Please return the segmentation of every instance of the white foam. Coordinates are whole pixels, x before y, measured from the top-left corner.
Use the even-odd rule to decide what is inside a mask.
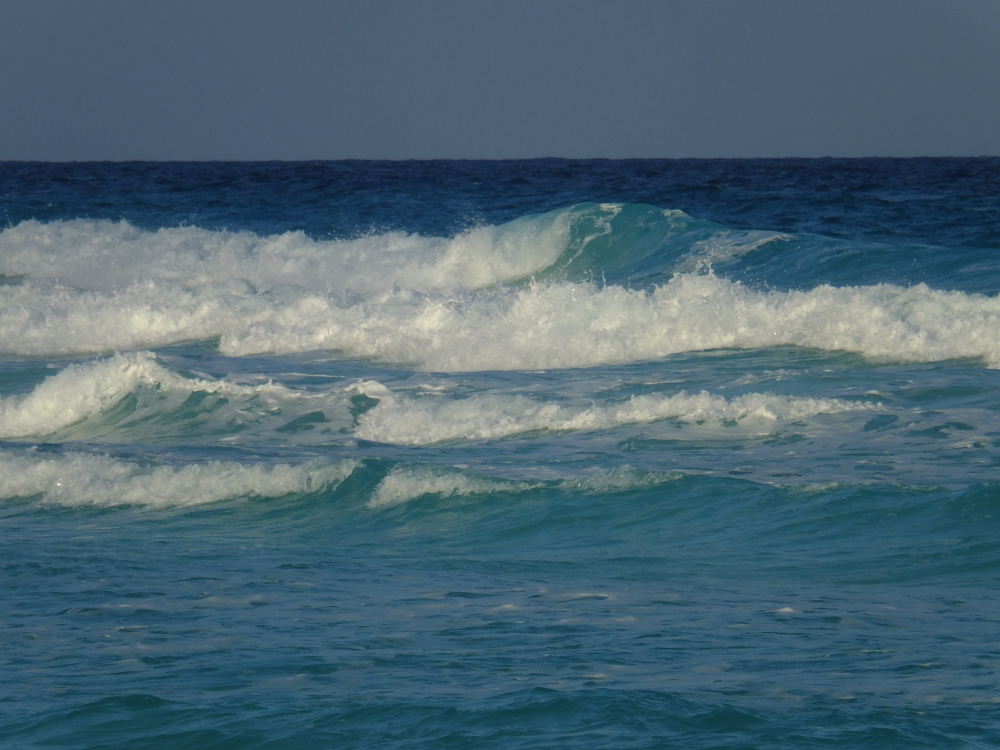
[[[55,281],[75,289],[107,292],[123,289],[139,281],[175,283],[192,289],[242,280],[261,290],[292,285],[317,292],[350,292],[364,296],[400,288],[423,291],[460,287],[477,288],[528,276],[552,264],[567,247],[573,216],[566,210],[528,217],[502,225],[475,228],[448,239],[393,232],[369,235],[350,240],[313,240],[300,231],[264,237],[248,232],[211,231],[194,227],[165,228],[151,233],[124,222],[77,220],[46,223],[26,221],[0,232],[0,275],[29,277],[32,281]]]
[[[334,487],[351,474],[357,464],[350,460],[332,464],[311,463],[298,465],[282,464],[268,466],[216,461],[179,467],[161,466],[148,467],[99,455],[69,454],[48,458],[29,453],[22,455],[0,455],[0,498],[39,498],[44,503],[63,506],[112,506],[131,505],[151,507],[191,506],[246,497],[280,497],[291,494],[317,492]]]
[[[528,277],[607,230],[608,220],[587,214],[594,237],[579,239],[573,211],[561,211],[467,232],[449,240],[391,233],[343,241],[315,241],[298,232],[270,237],[183,227],[148,233],[121,222],[27,222],[0,232],[0,274],[28,276],[23,284],[0,286],[0,353],[35,355],[122,351],[219,337],[221,352],[232,356],[326,350],[381,361],[406,363],[423,370],[452,371],[571,368],[654,359],[676,353],[721,348],[756,348],[789,345],[851,351],[873,358],[920,362],[969,357],[1000,368],[1000,301],[997,297],[933,290],[923,284],[907,288],[887,284],[781,292],[757,291],[708,273],[678,273],[668,283],[647,291],[554,280],[511,290],[495,284]],[[783,236],[751,233],[741,240],[711,240],[695,247],[681,265],[742,253]],[[600,208],[613,217],[615,206]]]
[[[475,496],[499,493],[519,493],[541,488],[578,490],[600,492],[611,492],[649,486],[677,479],[681,474],[660,474],[641,471],[625,464],[613,470],[598,472],[589,476],[552,482],[514,481],[474,476],[440,467],[416,466],[397,466],[380,482],[367,505],[371,510],[398,505],[426,495],[437,495],[444,498],[456,496]]]
[[[369,508],[382,508],[400,504],[425,495],[438,495],[444,497],[490,494],[494,492],[513,492],[525,490],[537,485],[521,482],[512,482],[474,477],[458,472],[451,472],[423,467],[396,467],[380,482],[368,503]]]
[[[264,238],[248,232],[211,231],[190,227],[144,231],[125,223],[79,220],[46,224],[31,220],[0,232],[0,275],[27,278],[24,283],[0,287],[0,352],[31,355],[90,353],[153,347],[189,340],[206,340],[241,331],[250,325],[294,322],[321,306],[342,304],[336,300],[377,298],[397,290],[422,293],[478,288],[522,278],[551,265],[567,247],[573,218],[569,211],[557,211],[504,224],[473,229],[452,238],[430,238],[399,233],[375,234],[353,240],[314,241],[299,231]]]
[[[0,287],[0,352],[27,355],[54,355],[109,352],[153,347],[186,341],[214,339],[228,331],[239,330],[248,323],[273,319],[276,302],[239,282],[190,289],[173,283],[148,281],[135,283],[114,292],[95,292],[30,282],[21,285]]]
[[[751,393],[729,399],[703,391],[693,394],[682,391],[672,395],[639,395],[619,404],[564,405],[552,402],[537,402],[522,396],[478,395],[459,400],[436,396],[405,398],[386,393],[371,396],[380,399],[380,403],[360,417],[355,437],[377,442],[410,445],[422,445],[457,439],[473,440],[494,439],[534,431],[569,431],[610,429],[618,426],[672,419],[688,422],[741,422],[770,423],[782,420],[797,420],[817,415],[877,408],[874,404],[832,399]]]
[[[368,503],[369,508],[385,508],[429,495],[444,497],[466,497],[472,495],[486,495],[523,492],[544,488],[548,489],[593,492],[619,492],[674,481],[683,475],[678,473],[664,474],[644,471],[625,465],[609,471],[598,471],[588,476],[549,482],[521,482],[470,475],[454,469],[424,466],[397,466],[382,479]]]
[[[354,356],[410,363],[427,370],[452,371],[570,368],[653,359],[676,353],[721,348],[757,348],[790,345],[857,352],[866,356],[898,361],[932,361],[965,357],[982,358],[990,367],[1000,367],[1000,298],[933,290],[924,285],[905,288],[892,285],[835,288],[824,285],[808,291],[760,292],[710,274],[685,274],[650,292],[576,283],[539,284],[519,290],[485,292],[460,298],[389,296],[376,303],[342,308],[321,297],[308,297],[223,336],[219,348],[228,355],[335,349]]]
[[[271,392],[280,393],[286,390],[273,384],[251,385],[184,377],[171,371],[158,363],[154,355],[148,351],[117,355],[104,360],[71,365],[58,373],[47,378],[28,394],[0,399],[0,438],[7,438],[49,435],[107,410],[141,386],[153,387],[161,391],[177,391],[183,394],[197,391],[242,396]]]

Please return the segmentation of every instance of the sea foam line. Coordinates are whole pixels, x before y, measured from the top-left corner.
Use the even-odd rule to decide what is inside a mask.
[[[658,473],[644,472],[627,465],[579,478],[545,482],[516,481],[475,476],[456,470],[437,466],[396,466],[379,483],[366,506],[374,510],[399,505],[424,496],[435,495],[443,498],[488,495],[499,493],[520,493],[544,488],[548,489],[590,492],[620,492],[675,480],[683,475],[679,473]]]
[[[357,465],[357,461],[347,460],[332,464],[314,462],[305,464],[247,465],[234,462],[215,461],[178,467],[163,465],[149,467],[100,455],[70,453],[51,458],[34,455],[0,455],[0,499],[40,497],[42,503],[64,506],[115,506],[132,505],[153,508],[197,505],[247,497],[269,498],[331,489],[348,477]]]
[[[0,352],[34,355],[124,350],[220,337],[219,351],[231,356],[334,350],[350,356],[410,364],[421,370],[446,372],[584,367],[656,359],[676,353],[724,348],[764,348],[787,345],[850,351],[885,361],[921,362],[980,357],[989,367],[1000,368],[1000,301],[997,297],[934,290],[924,286],[818,287],[807,291],[761,292],[710,274],[682,274],[649,291],[564,282],[449,295],[395,291],[361,303],[344,305],[327,295],[292,289],[264,294],[232,286],[194,291],[147,282],[112,294],[24,286],[0,287]]]
[[[818,287],[808,291],[760,292],[710,274],[677,274],[666,284],[649,291],[576,283],[537,284],[525,289],[491,292],[459,298],[392,296],[375,303],[342,308],[321,297],[303,298],[223,336],[219,347],[224,354],[241,355],[331,349],[378,360],[413,363],[425,371],[455,371],[573,368],[654,359],[677,353],[724,348],[763,348],[787,345],[851,351],[870,357],[896,361],[933,361],[966,357],[981,357],[990,367],[1000,367],[1000,301],[997,297],[933,290],[922,284],[907,288],[886,284],[867,287]]]
[[[669,396],[651,394],[634,396],[626,402],[584,407],[532,400],[523,396],[477,395],[457,400],[432,395],[414,399],[395,396],[380,384],[369,381],[352,387],[381,402],[360,417],[354,436],[370,441],[406,445],[422,445],[457,439],[473,440],[494,439],[535,431],[591,431],[669,419],[687,422],[760,422],[792,421],[817,415],[881,408],[878,404],[837,399],[750,393],[729,399],[704,391],[694,394],[683,391]]]

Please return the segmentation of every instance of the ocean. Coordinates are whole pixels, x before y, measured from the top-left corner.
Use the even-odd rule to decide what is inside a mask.
[[[1000,748],[1000,158],[953,159],[589,160],[237,163],[0,163],[0,747],[117,749],[479,748]]]

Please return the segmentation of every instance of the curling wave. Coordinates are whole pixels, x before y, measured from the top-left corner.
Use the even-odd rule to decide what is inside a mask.
[[[186,376],[165,367],[151,352],[133,352],[95,361],[73,364],[44,380],[28,393],[0,399],[0,439],[44,437],[54,442],[82,438],[115,442],[161,438],[180,431],[191,437],[191,429],[202,436],[238,433],[252,422],[260,430],[267,426],[287,432],[295,430],[295,418],[344,425],[351,424],[346,398],[338,392],[314,394],[297,393],[271,382],[248,384]]]

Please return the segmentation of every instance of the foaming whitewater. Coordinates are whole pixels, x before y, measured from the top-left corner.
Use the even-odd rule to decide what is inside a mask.
[[[426,495],[436,495],[445,498],[455,496],[487,495],[497,492],[519,492],[539,486],[531,483],[498,480],[473,476],[457,471],[451,471],[425,467],[397,467],[390,472],[378,485],[368,503],[369,509],[383,508],[401,504]]]
[[[127,395],[146,387],[162,392],[225,394],[231,396],[248,396],[271,392],[276,394],[287,393],[286,389],[270,384],[253,386],[181,376],[158,363],[154,354],[149,351],[117,355],[105,360],[71,365],[58,373],[47,378],[27,395],[0,399],[0,438],[47,435],[101,413],[116,405]]]
[[[287,289],[259,294],[244,287],[188,291],[150,283],[108,295],[57,288],[41,291],[30,285],[0,289],[0,348],[7,353],[29,355],[86,353],[172,344],[182,341],[220,339],[219,350],[230,357],[331,350],[350,356],[414,365],[424,370],[445,372],[586,367],[654,359],[677,353],[722,348],[762,348],[789,345],[856,352],[868,357],[907,362],[929,362],[957,358],[978,358],[991,368],[1000,366],[1000,302],[996,297],[935,290],[925,286],[818,287],[807,291],[765,292],[709,274],[682,274],[649,291],[582,283],[539,283],[523,289],[508,289],[440,296],[399,291],[346,307],[327,296]]]
[[[734,230],[678,212],[644,205],[582,204],[564,209],[529,215],[500,225],[475,227],[450,237],[430,237],[404,232],[369,233],[348,239],[318,240],[296,231],[262,237],[252,233],[182,227],[145,231],[125,222],[75,220],[46,223],[29,220],[0,232],[0,277],[57,284],[77,290],[119,292],[138,282],[155,281],[194,290],[241,281],[260,291],[290,287],[331,294],[368,298],[400,289],[422,292],[479,289],[538,276],[648,279],[673,270],[685,271],[744,255],[772,242],[792,239],[788,234]]]
[[[994,297],[933,290],[924,285],[907,288],[890,285],[839,288],[823,286],[808,291],[764,292],[709,274],[678,274],[666,284],[648,291],[581,283],[539,284],[520,290],[493,292],[459,300],[398,295],[374,305],[357,305],[344,310],[319,297],[306,298],[264,320],[222,336],[220,350],[231,356],[330,349],[376,360],[414,364],[425,370],[448,372],[492,370],[574,368],[655,359],[677,353],[724,348],[764,348],[789,345],[855,352],[870,357],[896,361],[925,362],[957,358],[981,358],[989,367],[1000,367],[1000,300]]]
[[[450,239],[393,234],[320,242],[299,233],[269,237],[186,228],[145,232],[125,224],[77,221],[45,225],[29,221],[0,233],[1,273],[20,282],[0,287],[0,351],[28,356],[112,351],[216,339],[225,356],[298,353],[321,350],[440,372],[573,368],[656,359],[679,353],[724,348],[754,349],[788,345],[857,353],[877,360],[926,362],[975,357],[990,367],[1000,367],[1000,302],[996,297],[913,285],[817,286],[808,289],[766,290],[712,273],[707,264],[751,255],[791,239],[788,235],[735,232],[670,211],[653,212],[659,224],[636,238],[637,227],[624,221],[652,221],[649,208],[637,219],[635,207],[586,205],[467,232]],[[632,275],[620,270],[627,260],[646,270]]]
[[[406,445],[424,445],[456,439],[474,440],[493,439],[535,431],[592,431],[669,419],[685,422],[752,422],[756,425],[807,418],[821,414],[879,409],[879,405],[871,403],[754,393],[746,394],[729,399],[703,391],[694,395],[683,391],[673,395],[637,395],[622,403],[584,406],[535,401],[523,396],[478,395],[460,399],[427,396],[417,399],[396,397],[378,384],[363,383],[356,387],[367,396],[380,399],[379,404],[361,416],[355,435],[365,440]]]
[[[263,465],[216,461],[177,467],[165,465],[149,466],[99,455],[72,453],[52,458],[28,453],[0,456],[0,499],[36,499],[41,503],[68,507],[91,506],[137,506],[149,508],[186,507],[242,498],[276,498],[294,494],[313,493],[336,487],[356,468],[356,462],[349,460],[330,465],[320,463]]]
[[[0,275],[59,283],[73,289],[110,292],[123,290],[140,281],[152,281],[196,289],[240,280],[261,290],[292,286],[310,290],[370,296],[399,287],[424,292],[438,289],[479,288],[528,276],[553,264],[568,247],[571,221],[568,212],[555,212],[541,217],[469,230],[452,238],[425,237],[397,232],[373,234],[349,240],[313,240],[300,231],[265,237],[246,232],[211,231],[192,227],[166,228],[153,232],[141,230],[123,221],[118,223],[77,220],[44,224],[32,220],[0,232]]]
[[[135,352],[89,362],[71,364],[42,381],[26,394],[0,398],[0,439],[44,437],[51,442],[86,439],[104,442],[128,442],[136,440],[159,440],[184,434],[190,439],[248,440],[269,430],[296,431],[296,420],[306,419],[305,428],[324,427],[324,435],[352,424],[347,397],[338,389],[309,393],[296,391],[272,382],[243,383],[184,375],[162,364],[152,352]],[[242,435],[252,425],[254,433]]]
[[[461,471],[425,466],[399,466],[394,468],[380,481],[367,504],[371,510],[395,506],[426,496],[435,496],[442,499],[501,494],[508,495],[546,489],[567,492],[619,492],[650,487],[676,480],[682,475],[645,472],[626,465],[607,471],[601,471],[589,476],[556,481],[512,481],[473,475]]]

